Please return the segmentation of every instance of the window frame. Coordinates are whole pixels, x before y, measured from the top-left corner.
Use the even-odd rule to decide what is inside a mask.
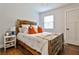
[[[43,24],[44,29],[54,29],[55,27],[55,19],[54,15],[45,15],[43,18]],[[45,28],[45,19],[44,18],[46,17],[50,17],[48,16],[53,16],[52,25],[53,26],[49,28]]]

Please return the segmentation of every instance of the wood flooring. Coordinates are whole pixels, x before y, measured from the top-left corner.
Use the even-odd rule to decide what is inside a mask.
[[[59,51],[59,55],[79,55],[79,46],[74,45],[70,44],[65,44],[64,46],[64,50],[60,52]]]
[[[17,48],[11,47],[10,49],[9,47],[5,53],[3,49],[1,49],[1,55],[23,55],[23,53]]]
[[[59,52],[59,55],[79,55],[79,46],[77,46],[69,44],[65,44],[64,46],[64,50]],[[15,48],[14,47],[7,49],[7,50],[6,54],[3,49],[0,49],[0,55],[25,55],[19,48]],[[30,54],[27,50],[26,55],[31,55],[31,52]]]

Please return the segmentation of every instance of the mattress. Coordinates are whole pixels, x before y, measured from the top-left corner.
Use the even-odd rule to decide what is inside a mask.
[[[33,34],[20,33],[19,32],[17,36],[18,40],[22,41],[23,42],[29,46],[30,47],[36,50],[42,54],[44,55],[48,55],[48,40],[52,39],[50,38],[54,39],[57,35],[58,34],[49,35],[53,33],[43,32],[43,33]]]

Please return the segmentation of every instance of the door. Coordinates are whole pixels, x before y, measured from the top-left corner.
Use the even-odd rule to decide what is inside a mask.
[[[79,9],[74,9],[76,10],[67,11],[66,14],[66,39],[67,43],[74,44],[75,45],[79,45]]]

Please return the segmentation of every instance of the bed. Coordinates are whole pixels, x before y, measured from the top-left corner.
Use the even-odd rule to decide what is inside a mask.
[[[36,23],[32,21],[30,21],[18,19],[16,22],[16,26],[17,38],[17,43],[21,50],[26,54],[26,50],[28,50],[31,54],[36,55],[55,55],[59,53],[60,50],[61,52],[64,48],[64,42],[63,33],[52,33],[44,32],[35,34],[31,34],[21,33],[19,31],[19,27],[23,24],[27,24],[25,25],[29,24],[36,25]]]

